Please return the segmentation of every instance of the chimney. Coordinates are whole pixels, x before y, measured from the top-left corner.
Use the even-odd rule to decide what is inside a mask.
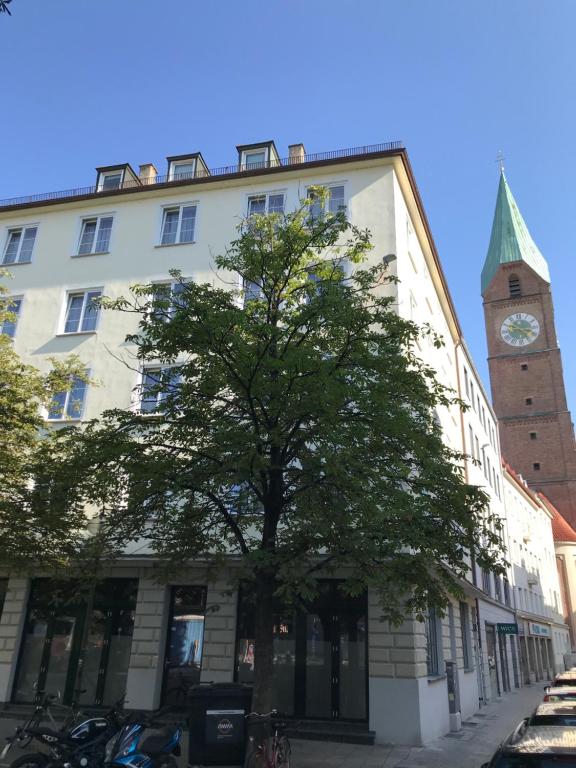
[[[305,162],[306,155],[304,145],[302,144],[294,144],[288,146],[289,154],[289,164],[293,164]]]
[[[157,170],[154,165],[150,163],[151,164],[144,164],[139,166],[139,177],[140,181],[144,184],[154,184],[156,180],[157,174]]]

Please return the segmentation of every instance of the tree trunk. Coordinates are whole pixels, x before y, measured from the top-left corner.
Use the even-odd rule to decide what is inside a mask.
[[[259,713],[268,713],[274,706],[272,686],[273,664],[273,596],[275,585],[273,573],[267,571],[258,571],[256,579],[255,634],[254,665],[254,685],[252,703],[252,710]]]

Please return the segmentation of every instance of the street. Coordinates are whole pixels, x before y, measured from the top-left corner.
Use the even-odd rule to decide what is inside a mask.
[[[370,746],[292,739],[292,768],[413,768],[478,768],[489,759],[497,746],[513,729],[522,718],[530,713],[542,699],[543,693],[541,683],[508,694],[505,699],[488,705],[470,721],[464,724],[461,733],[444,736],[426,747]],[[4,738],[13,732],[14,727],[18,721],[4,716],[0,721],[0,744],[4,743]],[[183,739],[180,768],[187,768],[188,736],[186,732]],[[10,763],[20,755],[16,751],[9,754]],[[0,763],[0,767],[7,766],[8,762]]]

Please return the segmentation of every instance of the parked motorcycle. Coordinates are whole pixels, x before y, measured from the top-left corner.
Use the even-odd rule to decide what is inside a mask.
[[[50,710],[50,706],[59,698],[53,695],[47,695],[42,699],[25,725],[16,727],[13,737],[8,737],[6,745],[0,754],[0,760],[4,760],[13,747],[27,748],[33,739],[39,742],[45,749],[39,751],[30,751],[17,758],[10,764],[10,768],[46,768],[50,765],[66,765],[76,768],[100,768],[104,758],[105,747],[110,738],[119,731],[122,723],[122,714],[119,710],[123,701],[118,702],[101,716],[88,718],[78,722],[78,709],[73,706],[61,726],[57,728],[57,724]],[[50,720],[52,727],[41,723],[46,717]]]
[[[105,757],[106,768],[176,768],[177,764],[175,758],[181,754],[181,747],[182,729],[180,725],[166,724],[160,719],[174,708],[170,706],[151,714],[140,712],[131,714],[118,733],[109,740],[106,746]]]

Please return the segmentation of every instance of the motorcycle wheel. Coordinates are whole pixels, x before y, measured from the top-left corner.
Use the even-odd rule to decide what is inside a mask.
[[[37,753],[33,753],[29,754],[26,754],[19,757],[10,764],[9,768],[44,768],[48,763],[50,759],[48,755]]]

